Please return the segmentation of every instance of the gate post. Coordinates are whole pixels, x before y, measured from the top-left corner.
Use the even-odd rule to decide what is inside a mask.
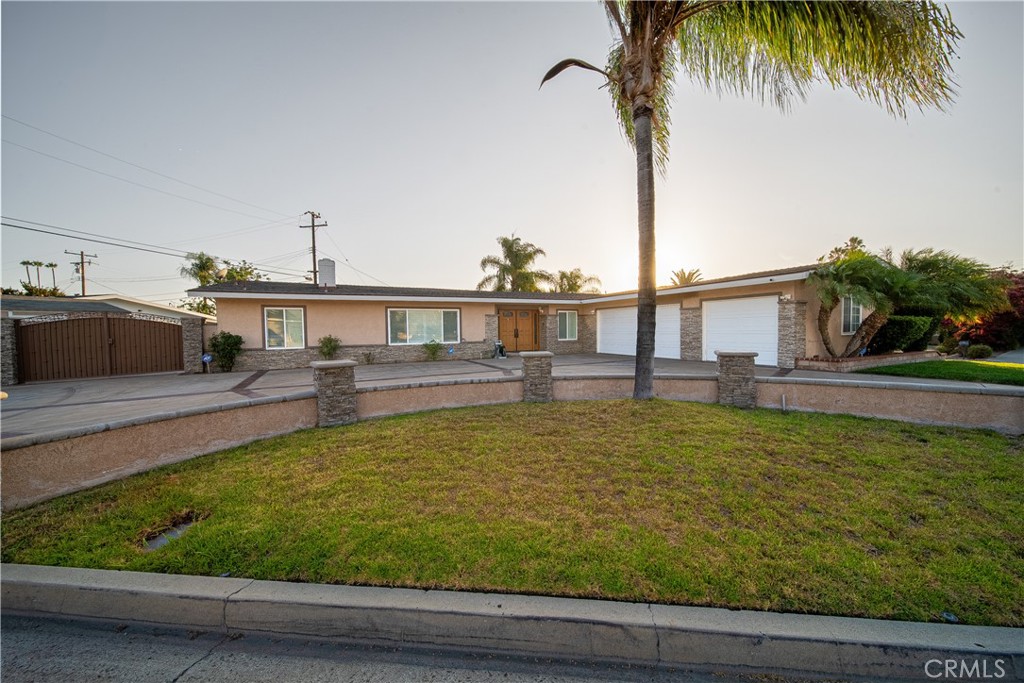
[[[17,346],[17,337],[16,320],[9,318],[1,318],[0,323],[0,367],[0,385],[6,386],[18,383]]]

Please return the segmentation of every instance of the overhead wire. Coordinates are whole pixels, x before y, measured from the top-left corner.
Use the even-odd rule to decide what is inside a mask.
[[[253,208],[291,218],[289,214],[262,207],[203,187],[165,174],[89,146],[20,120],[5,114],[0,114],[5,119],[50,136],[128,165],[189,187]]]
[[[196,204],[223,211],[258,219],[265,220],[266,216],[260,216],[212,204],[140,183],[81,164],[14,142],[5,138],[0,138],[2,142],[66,164],[126,183]]]

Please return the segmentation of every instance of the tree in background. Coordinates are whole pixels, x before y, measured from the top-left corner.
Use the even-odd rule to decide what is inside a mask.
[[[563,60],[546,73],[541,85],[572,65],[601,73],[606,80],[621,127],[636,151],[637,173],[639,257],[637,336],[634,399],[653,398],[653,367],[656,317],[654,167],[664,173],[668,161],[669,113],[676,70],[681,68],[693,81],[712,91],[754,95],[785,110],[794,99],[803,99],[812,84],[826,80],[832,87],[846,86],[898,116],[904,116],[907,105],[944,107],[951,99],[951,61],[960,33],[945,10],[930,2],[734,2],[668,1],[632,2],[605,0],[604,6],[616,36],[604,70],[578,59]]]
[[[488,255],[481,260],[480,267],[483,271],[494,270],[477,284],[476,290],[535,292],[539,291],[542,284],[553,286],[556,284],[555,278],[547,271],[531,269],[537,257],[546,256],[546,251],[517,237],[513,234],[509,237],[499,237],[497,241],[501,248],[501,256]]]
[[[695,268],[697,269],[687,270],[682,269],[675,271],[673,271],[671,279],[673,286],[679,286],[690,285],[702,280],[702,274],[700,268]]]
[[[557,292],[570,293],[591,292],[596,293],[600,291],[601,280],[597,277],[584,274],[581,268],[577,267],[570,271],[559,270],[552,291]]]
[[[259,272],[254,265],[244,260],[237,263],[225,260],[222,265],[218,264],[218,259],[204,252],[189,252],[187,256],[188,262],[179,269],[181,276],[194,280],[200,286],[206,286],[224,282],[239,281],[256,281],[269,279],[263,274]],[[210,315],[216,315],[216,307],[214,301],[206,297],[181,300],[179,304],[180,308]]]
[[[58,264],[54,262],[49,262],[45,264],[45,267],[51,270],[52,284],[53,289],[57,289],[55,278],[55,270],[58,266]]]
[[[990,267],[973,259],[934,249],[906,250],[896,259],[888,248],[877,255],[867,252],[862,241],[852,237],[847,244],[832,250],[827,259],[809,278],[809,283],[815,286],[821,303],[817,324],[823,344],[831,357],[853,357],[861,354],[893,314],[925,311],[932,316],[974,316],[1003,309],[1007,306],[1005,280],[992,277]],[[843,298],[848,296],[873,310],[863,319],[842,353],[837,352],[829,333],[829,320]]]
[[[26,271],[26,281],[30,282],[31,280],[29,268],[33,263],[31,260],[24,260],[20,262],[20,265],[25,267]]]
[[[1024,346],[1024,272],[1003,268],[993,273],[992,277],[1006,283],[1006,293],[1009,305],[1005,310],[990,312],[976,317],[958,321],[948,318],[942,321],[943,335],[952,337],[957,341],[967,340],[972,344],[985,344],[1000,350],[1008,350]]]

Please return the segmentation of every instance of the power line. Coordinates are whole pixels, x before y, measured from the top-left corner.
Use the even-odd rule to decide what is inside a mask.
[[[146,245],[146,243],[138,243],[146,246],[136,246],[114,242],[94,237],[83,237],[45,230],[40,228],[24,226],[6,222],[1,222],[2,226],[84,241],[96,243],[173,257],[178,259],[187,258],[187,252],[184,252],[154,245]],[[264,266],[258,263],[250,263],[258,269],[267,272],[294,278],[305,276],[299,271],[287,272]],[[75,232],[86,235],[95,235],[95,234],[47,224],[32,223],[70,232]],[[31,222],[13,218],[3,217],[7,220],[17,220],[21,222]],[[214,256],[216,260],[222,261],[233,260]],[[125,242],[134,242],[127,240],[121,240]],[[120,240],[122,238],[108,238]],[[171,253],[176,251],[180,253]]]
[[[193,203],[223,211],[258,219],[265,220],[266,216],[259,216],[212,204],[180,195],[111,174],[53,155],[35,149],[6,139],[0,139],[3,142],[57,161],[136,186]]]
[[[3,118],[77,146],[128,165],[181,184],[249,207],[291,218],[290,215],[246,202],[173,177],[126,160],[38,127],[7,115],[0,115]]]

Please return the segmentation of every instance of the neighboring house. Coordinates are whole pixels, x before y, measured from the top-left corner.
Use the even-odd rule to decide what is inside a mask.
[[[191,290],[188,295],[214,298],[217,304],[219,329],[243,336],[245,351],[235,364],[241,370],[303,367],[317,358],[317,339],[332,334],[343,341],[338,356],[363,363],[423,360],[423,343],[435,340],[443,343],[446,357],[464,359],[490,357],[499,338],[509,352],[545,350],[558,354],[579,353],[635,354],[637,292],[606,294],[525,293],[323,284],[282,283],[258,281],[221,283]],[[825,354],[815,325],[819,301],[806,279],[817,266],[805,266],[698,282],[690,285],[658,289],[656,357],[715,361],[715,351],[756,351],[758,364],[793,368],[796,358]],[[849,326],[862,315],[860,309],[844,305],[841,312],[833,315],[833,338],[840,345]],[[321,272],[333,272],[332,263],[325,262]]]
[[[212,317],[118,295],[104,295],[85,297],[38,297],[3,295],[0,299],[2,362],[0,382],[7,384],[22,382],[181,371],[188,372],[202,371],[202,353],[203,327]]]

